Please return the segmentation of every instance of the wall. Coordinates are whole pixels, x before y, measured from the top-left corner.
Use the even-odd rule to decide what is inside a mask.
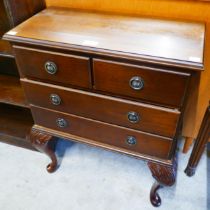
[[[210,99],[210,2],[201,1],[197,1],[165,0],[58,0],[46,0],[47,6],[57,6],[83,9],[103,11],[108,11],[129,14],[157,17],[175,19],[181,19],[202,21],[206,21],[206,34],[205,59],[205,71],[201,75],[200,85],[199,83],[198,85],[196,80],[193,84],[193,90],[190,95],[190,99],[187,107],[186,114],[184,120],[183,135],[189,137],[196,137],[203,115]]]

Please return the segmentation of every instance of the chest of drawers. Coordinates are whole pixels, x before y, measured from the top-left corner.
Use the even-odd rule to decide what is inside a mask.
[[[203,70],[203,49],[205,28],[203,24],[150,19],[109,14],[102,14],[54,8],[48,8],[7,33],[4,38],[12,43],[24,90],[32,112],[35,124],[31,131],[30,138],[32,143],[35,147],[49,156],[52,160],[47,169],[50,173],[56,170],[57,162],[52,144],[56,136],[133,156],[147,161],[153,176],[157,181],[152,188],[150,197],[152,204],[156,206],[160,205],[161,201],[157,191],[161,185],[172,186],[176,178],[176,157],[177,139],[181,129],[182,117],[184,113],[185,104],[192,76],[199,75],[199,71]]]

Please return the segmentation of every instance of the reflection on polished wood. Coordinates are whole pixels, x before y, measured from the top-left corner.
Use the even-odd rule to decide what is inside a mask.
[[[46,96],[42,99],[35,92],[31,95],[27,93],[27,98],[31,106],[35,124],[30,137],[34,146],[38,149],[48,154],[52,160],[50,171],[55,169],[56,161],[53,150],[47,146],[53,136],[60,137],[116,151],[149,161],[148,165],[154,177],[160,185],[172,186],[175,182],[176,176],[176,165],[175,156],[177,145],[177,140],[180,130],[189,88],[189,81],[192,76],[201,74],[197,70],[203,70],[203,49],[205,30],[204,23],[198,23],[170,21],[127,16],[120,16],[112,14],[103,14],[52,8],[49,8],[7,33],[5,39],[11,41],[14,46],[17,61],[26,92],[32,87],[32,92],[38,89]],[[76,84],[71,81],[67,84],[59,80],[60,76],[67,71],[73,73],[78,68],[62,56],[70,54],[71,58],[77,56],[90,58],[89,67],[85,68],[86,75],[82,79],[77,77],[77,82],[89,81],[89,86],[83,87],[81,82]],[[160,92],[166,93],[165,89],[170,90],[167,99],[178,93],[179,99],[166,109],[163,99],[165,96]],[[155,185],[151,192],[151,200],[154,206],[160,205],[160,199],[157,193],[159,186]],[[120,88],[124,87],[127,91],[126,95],[121,96],[122,88],[117,91],[113,91],[116,84],[109,81],[121,80]],[[25,65],[31,66],[31,64],[38,66],[43,72],[32,71],[36,74],[26,74],[33,66],[25,71]],[[160,99],[151,98],[149,101],[143,93],[147,90],[155,95],[159,92]],[[155,117],[156,109],[166,111],[171,109],[169,115],[165,117],[160,113],[159,117]],[[133,91],[138,91],[142,96],[141,104],[137,102],[137,95],[132,95]],[[157,119],[156,124],[162,126],[159,132],[156,125],[152,130],[151,119]],[[172,112],[180,112],[180,118],[171,121]],[[118,75],[116,79],[110,76],[110,79],[105,76],[110,68],[110,75]],[[98,106],[105,107],[110,113],[106,114]],[[162,54],[162,50],[166,51],[170,48],[170,53]],[[163,36],[166,42],[158,43]],[[145,114],[148,109],[152,110],[149,114]],[[34,60],[26,59],[26,51],[29,58]],[[70,92],[75,95],[69,98]],[[163,74],[167,75],[163,82]],[[107,85],[99,87],[100,83]],[[173,41],[178,43],[173,46]],[[103,60],[103,66],[99,61]],[[139,120],[141,125],[137,127]],[[79,108],[80,105],[87,106]],[[133,71],[132,75],[127,74]],[[25,82],[29,82],[28,87]],[[144,38],[145,43],[141,42]],[[48,73],[49,77],[44,76]],[[73,98],[75,102],[71,103]],[[158,89],[160,85],[162,89]]]
[[[52,6],[73,8],[77,9],[94,10],[106,12],[115,12],[123,14],[142,15],[140,16],[156,17],[173,19],[177,20],[184,19],[190,21],[201,21],[206,23],[206,37],[210,37],[210,1],[201,1],[193,0],[189,1],[183,0],[115,0],[117,1],[109,0],[93,0],[89,1],[85,0],[46,0],[47,7]],[[210,59],[208,59],[210,54],[210,42],[206,40],[204,56],[205,66],[205,71],[202,72],[200,82],[194,83],[193,88],[189,95],[189,100],[187,104],[186,112],[184,118],[182,135],[189,138],[196,138],[199,129],[205,112],[206,106],[208,106],[210,95]]]
[[[82,46],[92,50],[96,49],[97,51],[104,50],[109,50],[116,51],[123,54],[127,53],[132,55],[134,57],[142,57],[147,56],[161,58],[171,60],[176,60],[177,63],[182,62],[188,62],[192,65],[199,65],[202,69],[203,59],[203,50],[205,25],[201,23],[194,23],[143,18],[127,16],[121,16],[110,14],[91,13],[82,11],[64,9],[50,8],[45,10],[19,26],[7,33],[5,37],[6,39],[15,38],[21,42],[21,38],[34,39],[33,42],[39,44],[42,42],[56,42],[61,44],[64,43],[75,48],[78,46]],[[38,22],[39,24],[39,30],[35,27]],[[54,24],[55,21],[61,24]]]

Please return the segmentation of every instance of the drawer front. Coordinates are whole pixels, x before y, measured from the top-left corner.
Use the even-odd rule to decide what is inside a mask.
[[[77,115],[109,123],[131,128],[164,136],[171,137],[175,135],[177,125],[180,114],[180,112],[169,109],[160,108],[160,107],[146,105],[141,103],[132,102],[127,100],[122,100],[111,97],[105,96],[98,94],[90,93],[83,91],[76,90],[68,88],[63,88],[59,86],[49,85],[42,83],[31,81],[26,79],[22,79],[22,83],[29,103],[42,107]]]
[[[150,69],[143,68],[137,66],[101,60],[94,59],[93,63],[94,81],[94,88],[97,90],[104,91],[124,96],[132,97],[150,102],[161,104],[174,107],[179,107],[182,105],[185,94],[188,81],[190,74],[186,73],[172,72]]]
[[[87,88],[91,86],[90,75],[90,65],[89,58],[84,57],[74,56],[64,54],[38,50],[26,48],[21,48],[14,45],[14,49],[18,66],[21,73],[24,77],[38,78],[39,79],[44,80],[55,83],[61,83],[65,85],[72,85]]]
[[[132,151],[161,158],[167,158],[172,144],[172,140],[171,139],[140,132],[133,130],[120,127],[80,117],[73,115],[69,115],[62,113],[36,107],[32,106],[32,112],[35,122],[35,124],[58,131],[88,139],[105,144]]]

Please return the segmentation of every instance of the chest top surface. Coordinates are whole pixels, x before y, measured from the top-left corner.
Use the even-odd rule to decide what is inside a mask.
[[[47,8],[10,31],[3,37],[10,41],[41,45],[42,46],[50,46],[69,49],[85,50],[91,52],[99,53],[110,52],[113,54],[122,55],[138,59],[144,58],[156,61],[162,60],[167,63],[176,63],[181,64],[199,69],[203,69],[203,57],[205,33],[205,24],[193,22],[185,22],[145,18],[107,14],[58,8]]]

